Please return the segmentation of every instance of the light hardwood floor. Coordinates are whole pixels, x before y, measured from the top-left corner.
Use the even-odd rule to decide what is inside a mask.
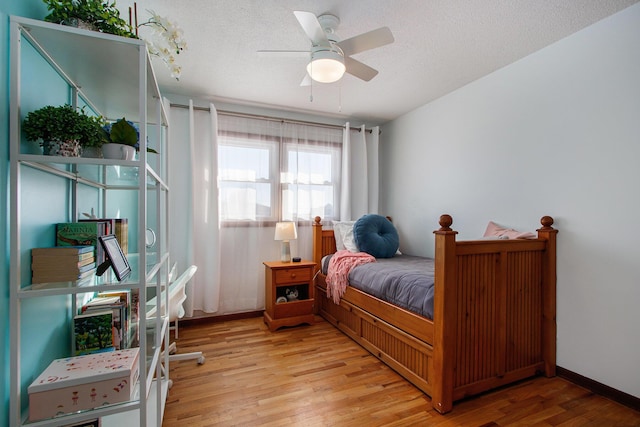
[[[269,332],[261,318],[256,318],[224,322],[181,326],[177,352],[203,350],[207,360],[203,366],[193,361],[172,362],[170,373],[175,385],[169,392],[164,418],[163,427],[248,426],[474,426],[480,427],[518,425],[553,426],[640,426],[640,413],[590,392],[560,378],[536,378],[455,404],[452,413],[443,416],[431,409],[428,397],[318,316],[316,324]]]

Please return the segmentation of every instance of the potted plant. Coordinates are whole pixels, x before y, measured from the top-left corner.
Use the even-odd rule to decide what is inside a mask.
[[[80,135],[79,142],[82,148],[82,157],[100,158],[103,157],[101,149],[102,145],[109,142],[109,136],[104,129],[105,121],[101,116],[93,116],[83,115],[83,120],[80,121]]]
[[[49,22],[72,26],[81,27],[110,34],[133,38],[137,38],[133,32],[131,27],[125,20],[120,17],[120,11],[116,8],[115,1],[111,3],[107,0],[43,0],[50,12],[44,19]]]
[[[23,122],[23,130],[28,141],[38,141],[43,148],[45,155],[57,155],[73,157],[79,156],[80,152],[80,140],[82,136],[83,123],[86,123],[85,116],[69,105],[61,106],[47,106],[28,113]]]
[[[139,130],[137,125],[123,117],[115,122],[106,125],[104,129],[108,135],[109,143],[103,146],[103,152],[106,158],[122,159],[127,160],[131,160],[135,157],[135,152],[140,150],[139,137]],[[154,149],[147,147],[146,152],[157,153]]]

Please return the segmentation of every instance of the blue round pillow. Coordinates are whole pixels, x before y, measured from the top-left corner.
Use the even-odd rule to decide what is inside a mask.
[[[353,232],[355,241],[360,251],[368,253],[377,258],[390,258],[396,253],[399,247],[399,237],[397,231],[394,226],[386,217],[375,214],[367,214],[356,221],[353,227]]]

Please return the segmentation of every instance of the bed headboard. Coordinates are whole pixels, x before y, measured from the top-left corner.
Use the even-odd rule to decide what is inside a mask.
[[[312,259],[319,267],[321,264],[322,257],[336,252],[336,246],[334,233],[333,229],[323,229],[323,225],[319,216],[315,216],[313,224],[313,244]]]

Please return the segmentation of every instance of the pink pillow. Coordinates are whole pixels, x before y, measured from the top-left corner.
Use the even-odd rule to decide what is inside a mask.
[[[534,239],[538,237],[530,232],[520,232],[516,230],[503,227],[491,221],[487,224],[487,227],[483,237],[495,236],[503,238],[516,239]]]

